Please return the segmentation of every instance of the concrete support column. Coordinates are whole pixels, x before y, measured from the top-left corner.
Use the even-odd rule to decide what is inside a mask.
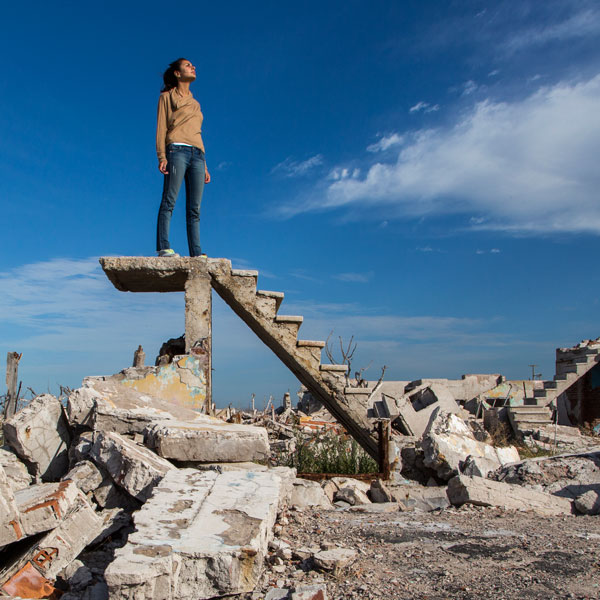
[[[206,380],[206,412],[210,415],[212,406],[212,383],[211,379],[212,357],[212,291],[210,275],[206,269],[193,269],[189,273],[185,286],[185,345],[186,353],[195,357],[198,361],[198,365]]]

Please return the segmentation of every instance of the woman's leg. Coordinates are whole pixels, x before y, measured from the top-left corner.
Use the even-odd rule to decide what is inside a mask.
[[[156,251],[170,249],[169,238],[169,234],[171,217],[182,182],[184,178],[189,157],[189,149],[184,147],[173,147],[169,146],[167,157],[168,162],[167,166],[168,174],[164,176],[163,193],[158,215],[157,232],[157,242]]]
[[[200,208],[204,186],[205,170],[205,166],[204,153],[197,148],[192,148],[192,159],[186,171],[185,177],[186,189],[186,219],[189,253],[192,257],[201,255],[200,234],[199,226],[200,222]]]

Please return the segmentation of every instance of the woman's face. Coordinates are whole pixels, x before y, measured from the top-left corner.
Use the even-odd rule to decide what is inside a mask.
[[[196,77],[196,69],[189,60],[185,60],[181,62],[179,70],[175,72],[176,76],[182,81],[194,81]]]

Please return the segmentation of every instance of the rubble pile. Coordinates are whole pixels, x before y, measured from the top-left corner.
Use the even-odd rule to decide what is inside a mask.
[[[83,387],[71,392],[65,407],[53,395],[41,395],[3,424],[5,445],[0,452],[0,594],[26,598],[100,599],[171,598],[196,600],[252,591],[263,569],[269,541],[294,489],[295,471],[284,467],[268,468],[269,444],[266,429],[257,426],[229,423],[128,387],[113,377],[85,379]]]

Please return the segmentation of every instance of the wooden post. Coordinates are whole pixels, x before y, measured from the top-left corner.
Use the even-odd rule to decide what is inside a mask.
[[[389,443],[390,439],[390,431],[391,423],[389,419],[378,421],[378,446],[379,470],[384,480],[389,480],[390,476]]]
[[[5,405],[5,418],[7,419],[11,417],[16,413],[18,396],[17,390],[18,372],[18,365],[22,355],[16,352],[7,352],[7,366],[6,377],[7,391]]]

